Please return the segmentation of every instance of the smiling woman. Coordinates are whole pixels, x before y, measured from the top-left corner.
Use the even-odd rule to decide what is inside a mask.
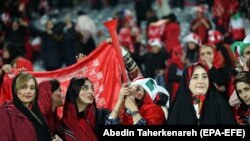
[[[168,120],[167,119],[168,124],[194,124],[192,125],[199,124],[236,124],[234,119],[233,114],[228,103],[222,96],[214,87],[214,86],[211,82],[209,77],[208,72],[202,64],[194,64],[189,66],[184,70],[181,81],[179,89],[177,93],[176,98],[174,102],[170,107],[171,107],[169,115]]]
[[[51,136],[47,125],[38,107],[37,100],[38,89],[37,88],[37,83],[34,77],[27,73],[21,73],[15,77],[13,81],[12,86],[13,104],[7,104],[0,108],[0,117],[1,121],[0,128],[0,132],[1,140],[16,141],[52,141]]]
[[[195,95],[202,95],[206,94],[206,93],[208,89],[209,84],[208,75],[204,68],[200,67],[202,66],[197,66],[195,69],[193,74],[192,75],[189,86],[190,89],[194,96]]]
[[[70,141],[76,141],[74,140],[83,141],[96,141],[97,139],[96,133],[98,133],[98,125],[102,124],[103,121],[104,123],[104,117],[108,111],[104,109],[97,109],[95,102],[94,94],[94,90],[93,83],[87,78],[84,77],[80,78],[72,78],[68,87],[65,100],[63,116],[61,121],[62,121],[58,128],[59,134],[63,139],[63,140]]]

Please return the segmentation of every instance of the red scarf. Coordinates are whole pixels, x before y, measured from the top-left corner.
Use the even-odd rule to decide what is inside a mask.
[[[171,52],[171,57],[168,61],[168,65],[167,66],[165,76],[167,84],[168,82],[169,84],[168,80],[169,72],[169,66],[171,66],[171,64],[175,64],[176,65],[178,69],[183,70],[184,70],[184,65],[182,61],[181,60],[182,56],[184,55],[183,50],[183,48],[179,46],[180,47],[174,47]],[[173,82],[172,87],[171,101],[173,101],[175,99],[177,91],[179,87],[179,82]]]
[[[225,66],[225,62],[223,57],[220,51],[219,53],[215,48],[216,48],[215,45],[211,44],[206,44],[201,47],[199,52],[200,52],[202,48],[206,47],[210,47],[213,51],[214,55],[214,59],[212,63],[215,68],[217,69],[221,68]],[[201,58],[199,53],[199,62],[202,63]]]
[[[56,128],[56,123],[55,119],[58,119],[54,117],[53,118],[52,105],[52,98],[51,85],[49,81],[44,81],[40,83],[38,87],[39,87],[39,93],[38,104],[41,112],[45,118],[50,129],[52,133],[54,133]]]
[[[193,104],[198,104],[199,106],[199,114],[201,114],[203,110],[204,104],[204,100],[205,102],[206,96],[208,94],[200,95],[193,95],[191,91],[190,93],[192,97],[192,100]],[[187,87],[188,85],[189,87],[189,83],[191,79],[192,75],[193,74],[196,67],[199,66],[203,67],[208,74],[208,71],[202,64],[198,63],[196,65],[192,65],[194,66],[188,68],[188,74],[186,78]],[[208,88],[209,90],[209,85]]]
[[[164,113],[160,106],[153,103],[153,102],[148,94],[146,94],[144,100],[143,98],[143,102],[139,108],[139,112],[144,119],[146,120],[148,126],[149,125],[160,125],[164,124],[166,120],[165,117]],[[126,113],[125,109],[123,109],[119,116],[123,125],[131,125],[135,124],[133,122],[132,116],[127,113]]]
[[[64,107],[64,114],[62,120],[65,125],[69,128],[70,132],[72,132],[72,136],[73,136],[79,141],[97,141],[97,138],[94,132],[95,120],[95,108],[94,104],[88,106],[84,113],[84,116],[82,117],[78,116],[78,112],[76,110],[76,106],[72,103],[66,101]],[[65,135],[69,134],[69,132],[65,131],[64,134]],[[73,141],[73,139],[71,140]]]
[[[199,110],[198,108],[199,112],[198,110],[199,114],[201,114],[203,110],[204,100],[205,102],[206,95],[193,95],[192,99],[193,103],[194,104],[198,104],[199,108]]]

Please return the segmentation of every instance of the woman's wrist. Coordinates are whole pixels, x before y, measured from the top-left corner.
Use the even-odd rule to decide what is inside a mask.
[[[111,110],[116,114],[120,113],[118,111],[118,110]]]

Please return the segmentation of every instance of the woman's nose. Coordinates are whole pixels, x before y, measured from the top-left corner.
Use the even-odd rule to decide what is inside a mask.
[[[65,98],[65,97],[61,92],[60,96],[61,98]]]
[[[89,92],[90,93],[94,93],[94,90],[93,89],[89,89],[88,93]]]
[[[244,98],[247,98],[247,93],[245,92],[243,92],[242,97],[242,98],[246,99]]]

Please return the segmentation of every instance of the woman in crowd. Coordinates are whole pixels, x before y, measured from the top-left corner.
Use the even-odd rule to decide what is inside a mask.
[[[176,98],[170,110],[168,120],[167,119],[168,124],[191,124],[195,125],[200,124],[234,124],[236,123],[232,112],[230,107],[228,103],[219,92],[215,89],[213,84],[211,82],[208,72],[205,67],[201,64],[194,64],[189,66],[184,70],[181,81],[179,89],[177,93]]]
[[[207,17],[206,18],[205,11],[205,7],[201,6],[198,6],[196,11],[197,13],[196,12],[196,17],[191,23],[190,27],[190,31],[196,33],[201,39],[202,43],[207,43],[208,36],[208,32],[210,28],[211,30],[211,23]]]
[[[224,63],[224,59],[221,54],[221,53],[217,51],[215,45],[211,44],[206,44],[202,46],[201,47],[199,51],[199,62],[204,65],[207,69],[210,77],[210,79],[218,91],[222,93],[227,100],[228,98],[226,90],[226,84],[227,84],[226,80],[226,76],[224,76],[223,71]]]
[[[16,141],[51,141],[52,139],[50,134],[49,129],[39,109],[37,102],[38,94],[38,90],[37,83],[34,77],[27,73],[21,73],[15,77],[12,84],[13,104],[7,104],[0,108],[0,119],[1,117],[0,132],[1,140]],[[57,135],[55,141],[59,141]]]
[[[63,140],[70,141],[95,141],[97,140],[98,126],[99,125],[104,123],[104,117],[107,113],[106,114],[107,111],[103,109],[97,109],[96,107],[94,93],[94,87],[91,81],[87,78],[82,77],[84,78],[72,78],[68,87],[64,107],[64,111],[60,126],[58,128],[59,133]]]
[[[50,80],[46,80],[40,83],[38,87],[39,87],[39,94],[38,101],[39,107],[43,116],[44,116],[46,120],[50,130],[53,135],[54,135],[56,131],[56,127],[59,123],[59,119],[58,115],[57,110],[60,106],[63,106],[64,98],[64,97],[61,92],[60,83],[57,79],[52,79]]]
[[[240,116],[237,120],[238,124],[245,124],[249,125],[250,123],[250,117],[249,119],[250,113],[250,73],[245,71],[238,73],[235,79],[235,83],[236,93],[238,98],[241,102],[242,105],[241,105],[245,112],[241,112],[245,114]]]
[[[110,115],[106,118],[105,123],[107,125],[115,125],[119,124],[128,125],[159,125],[164,124],[166,120],[165,117],[164,112],[161,108],[161,106],[157,105],[151,100],[156,98],[155,97],[157,92],[167,93],[165,89],[164,88],[157,85],[155,81],[150,78],[144,78],[146,79],[136,80],[129,85],[127,84],[123,85],[120,91],[119,97],[115,106],[113,110]],[[154,95],[149,95],[149,93],[151,93]]]
[[[185,67],[185,56],[183,50],[184,49],[180,46],[176,47],[171,50],[171,55],[167,62],[168,62],[168,64],[166,68],[165,78],[167,85],[166,85],[170,94],[171,103],[172,102],[173,102],[176,96],[176,93],[180,84],[181,77],[184,69]]]
[[[185,56],[186,60],[185,58],[185,64],[189,65],[190,63],[194,63],[198,62],[199,56],[199,49],[202,44],[201,38],[196,34],[194,33],[190,33],[186,36],[185,36],[184,40],[185,46],[184,46],[186,57]]]

